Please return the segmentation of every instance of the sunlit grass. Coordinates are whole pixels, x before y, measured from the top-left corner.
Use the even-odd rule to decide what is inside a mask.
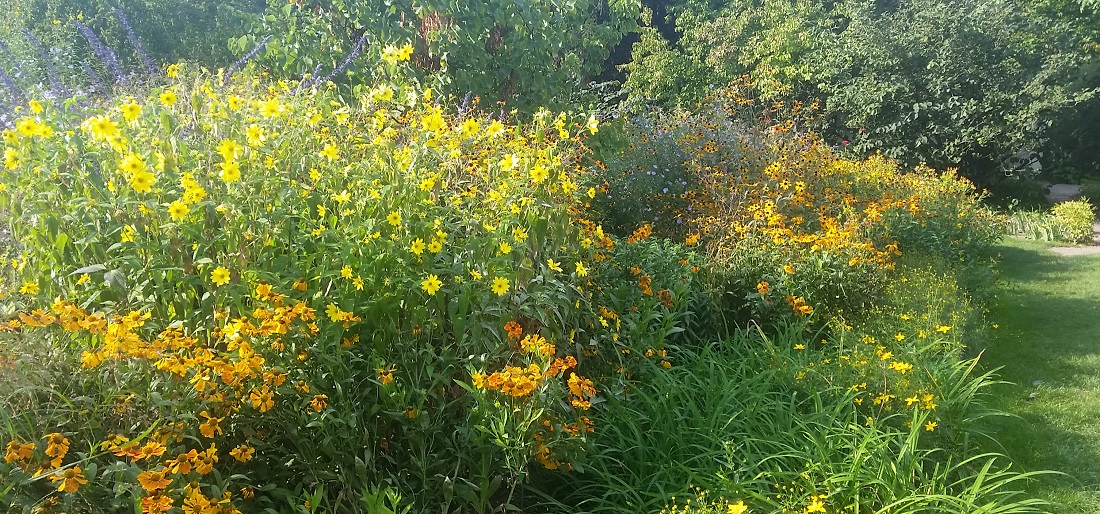
[[[1002,286],[999,297],[991,309],[990,320],[998,326],[993,330],[983,360],[986,366],[1003,366],[1001,377],[1014,385],[997,385],[994,406],[1019,416],[998,420],[991,428],[1009,455],[1026,470],[1052,469],[1066,474],[1046,476],[1032,485],[1035,493],[1065,505],[1052,510],[1058,513],[1086,514],[1100,511],[1100,256],[1063,257],[1046,250],[1050,244],[1010,239],[1003,245]]]

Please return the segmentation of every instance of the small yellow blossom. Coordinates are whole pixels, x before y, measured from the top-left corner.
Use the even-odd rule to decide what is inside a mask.
[[[438,292],[442,285],[442,283],[436,274],[430,274],[427,279],[424,280],[421,285],[421,288],[431,296],[434,296]]]
[[[211,275],[211,279],[213,283],[217,286],[222,286],[228,284],[230,281],[230,273],[228,269],[224,267],[218,267],[212,271]]]
[[[500,277],[497,277],[493,279],[491,288],[493,293],[497,294],[498,296],[502,296],[507,293],[510,287],[510,284],[508,280]]]

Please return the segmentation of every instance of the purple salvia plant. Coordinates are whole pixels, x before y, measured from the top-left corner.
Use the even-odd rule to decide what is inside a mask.
[[[15,76],[19,76],[23,74],[22,70],[18,61],[15,57],[11,52],[7,44],[2,40],[0,40],[0,51],[7,57],[14,69]]]
[[[321,63],[318,63],[313,70],[311,74],[303,77],[295,91],[295,96],[302,91],[300,90],[310,88],[317,75],[320,71],[321,67]]]
[[[231,77],[239,71],[246,64],[257,55],[265,46],[272,36],[268,35],[252,50],[232,65],[226,73],[223,80],[223,85],[228,83]]]
[[[360,54],[368,36],[368,32],[364,32],[354,46],[351,52],[340,66],[335,69],[323,80],[318,83],[323,84],[333,80],[339,75],[343,73],[354,60]],[[314,85],[319,82],[313,82]]]
[[[469,103],[471,99],[472,95],[472,91],[468,91],[463,100],[458,110],[459,117],[464,117],[469,107]]]
[[[72,95],[61,80],[59,75],[56,69],[53,65],[50,57],[38,39],[29,30],[22,30],[23,34],[28,41],[38,54],[46,69],[48,78],[50,82],[52,91],[55,97],[60,98],[66,98]]]
[[[140,41],[137,37],[128,19],[121,10],[116,8],[115,12],[129,40],[134,47],[137,54],[141,60],[147,72],[151,76],[156,76],[159,71],[145,51]]]
[[[106,86],[99,75],[87,62],[81,61],[81,65],[84,72],[92,80],[94,91],[98,93],[103,93],[107,92]]]
[[[21,91],[3,67],[0,67],[0,81],[8,95],[9,103],[16,105],[20,105],[24,103],[24,96]]]
[[[97,56],[107,67],[115,77],[116,81],[120,84],[126,84],[126,77],[118,61],[116,54],[101,41],[91,29],[78,20],[74,19],[73,23],[87,41],[94,52]]]

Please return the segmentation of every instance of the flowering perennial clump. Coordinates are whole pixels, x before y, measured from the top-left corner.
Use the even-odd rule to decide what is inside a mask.
[[[578,139],[599,129],[594,116],[538,112],[530,124],[518,126],[468,110],[456,117],[401,74],[411,46],[384,49],[385,74],[355,102],[346,103],[321,84],[314,88],[244,76],[220,77],[174,64],[165,86],[80,115],[40,104],[3,133],[0,208],[19,213],[10,224],[21,253],[9,256],[21,287],[0,293],[16,315],[2,320],[0,338],[42,337],[59,348],[75,348],[73,376],[116,391],[119,422],[94,429],[37,412],[41,426],[56,427],[46,439],[31,425],[6,443],[5,465],[21,470],[20,493],[78,510],[106,490],[128,491],[146,511],[232,512],[254,496],[290,494],[278,488],[302,476],[330,476],[318,466],[348,457],[337,449],[366,444],[384,456],[353,480],[365,487],[400,477],[447,477],[455,472],[523,475],[529,461],[565,470],[596,425],[584,414],[598,399],[601,381],[624,381],[630,374],[624,326],[639,331],[682,308],[675,277],[642,272],[613,314],[606,280],[621,266],[615,241],[584,214],[586,172],[580,163]],[[422,432],[474,422],[509,432],[487,439],[471,426],[456,450],[412,473],[410,455],[433,448]],[[401,486],[427,505],[439,487],[419,482]],[[465,452],[484,452],[488,468],[450,460]],[[36,472],[57,479],[49,495],[33,477]],[[97,447],[106,453],[75,457],[71,448]],[[110,472],[114,461],[134,467],[126,475]],[[507,401],[526,411],[527,418],[511,417]],[[369,426],[365,441],[347,426]],[[645,226],[630,242],[645,245]],[[328,443],[299,447],[303,437]]]

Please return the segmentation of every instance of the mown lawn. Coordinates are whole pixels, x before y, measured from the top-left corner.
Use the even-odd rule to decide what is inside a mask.
[[[1049,251],[1046,243],[1009,239],[1002,246],[1002,282],[998,298],[991,307],[990,320],[998,327],[992,330],[983,359],[987,367],[1003,366],[999,376],[1012,384],[995,386],[992,406],[1017,416],[997,419],[989,429],[1004,447],[1004,451],[1026,470],[1054,469],[1064,474],[1047,476],[1032,484],[1034,493],[1062,504],[1055,513],[1090,514],[1100,512],[1100,255],[1064,257]]]

